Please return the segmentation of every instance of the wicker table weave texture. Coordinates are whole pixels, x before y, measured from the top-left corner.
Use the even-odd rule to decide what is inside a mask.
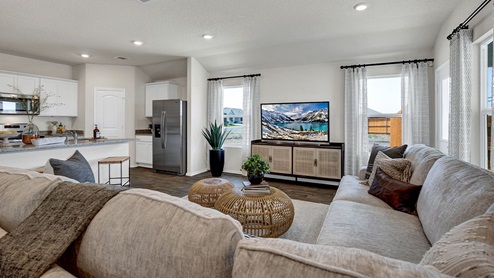
[[[221,195],[216,202],[215,209],[231,216],[242,224],[244,233],[255,236],[264,237],[278,237],[284,234],[290,227],[293,221],[294,215],[294,208],[291,199],[283,192],[276,188],[270,187],[271,194],[244,194],[241,189],[237,188],[232,189]]]
[[[232,183],[225,179],[219,178],[209,178],[200,180],[193,184],[189,191],[188,196],[189,201],[194,202],[201,205],[205,207],[214,207],[216,201],[221,194],[230,189],[234,187]]]

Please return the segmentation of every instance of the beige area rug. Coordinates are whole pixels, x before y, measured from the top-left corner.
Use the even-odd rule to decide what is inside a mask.
[[[282,238],[305,243],[315,244],[329,208],[329,205],[305,201],[292,199],[295,214],[293,222],[289,230],[279,238]],[[183,199],[188,199],[188,197],[184,195]]]
[[[289,230],[279,238],[282,238],[305,243],[315,244],[329,208],[329,205],[298,200],[292,199],[295,213],[294,220]]]

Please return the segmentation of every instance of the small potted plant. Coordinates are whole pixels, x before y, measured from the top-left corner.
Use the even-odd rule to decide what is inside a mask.
[[[214,123],[210,123],[208,127],[203,129],[202,132],[203,135],[207,141],[211,148],[209,151],[209,157],[210,167],[211,173],[213,177],[220,177],[222,174],[224,166],[224,151],[222,147],[226,139],[231,131],[229,130],[227,131],[223,129],[223,125],[217,125],[216,120]]]
[[[241,167],[241,170],[245,170],[247,172],[247,176],[250,183],[256,185],[254,184],[259,184],[263,181],[264,175],[265,174],[269,173],[269,168],[270,168],[269,164],[258,155],[259,154],[254,154],[245,161]]]

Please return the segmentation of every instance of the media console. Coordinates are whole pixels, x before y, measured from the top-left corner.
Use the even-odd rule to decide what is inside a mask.
[[[330,181],[330,185],[338,185],[344,173],[344,143],[316,143],[277,141],[271,141],[255,140],[251,142],[251,153],[259,155],[270,164],[270,175],[265,176],[269,178],[278,175],[289,177],[293,177],[295,181],[307,181],[307,179],[325,180]]]

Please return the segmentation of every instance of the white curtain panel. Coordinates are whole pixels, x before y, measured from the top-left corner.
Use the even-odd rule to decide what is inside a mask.
[[[361,167],[367,164],[368,156],[369,158],[368,134],[367,103],[367,77],[365,68],[359,68],[345,70],[345,175],[357,175]]]
[[[465,161],[470,162],[470,142],[471,138],[470,133],[471,117],[472,65],[472,39],[473,31],[463,29],[453,36],[450,42],[450,75],[451,79],[449,133],[449,155]]]
[[[401,77],[402,83],[401,93],[402,99],[402,143],[410,145],[417,144],[421,144],[430,145],[429,132],[429,104],[428,65],[426,61],[421,63],[413,63],[403,64],[402,67]]]
[[[260,139],[260,130],[261,126],[260,113],[260,79],[257,75],[252,77],[245,77],[243,84],[243,122],[244,132],[242,140],[242,162],[245,161],[250,154],[251,141],[256,139]]]
[[[223,123],[223,89],[221,80],[212,80],[208,82],[208,101],[207,112],[208,110],[207,118],[208,122],[207,124],[216,122],[218,125]]]

